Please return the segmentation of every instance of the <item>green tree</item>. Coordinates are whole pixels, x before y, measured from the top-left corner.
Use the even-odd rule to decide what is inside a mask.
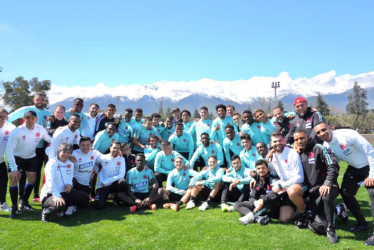
[[[359,86],[358,82],[355,82],[354,85],[353,89],[353,93],[349,94],[348,97],[348,104],[346,108],[348,112],[349,113],[354,115],[355,116],[354,127],[356,130],[357,128],[361,129],[362,125],[362,121],[364,121],[365,117],[368,113],[367,92],[367,91]]]
[[[30,81],[25,80],[22,76],[18,76],[14,81],[10,82],[4,82],[3,85],[4,90],[3,99],[4,103],[12,108],[12,111],[21,107],[26,106],[32,105],[33,93],[38,92],[42,92],[46,93],[50,90],[51,86],[51,81],[47,80],[39,81],[37,77],[32,78]]]
[[[162,119],[166,118],[164,116],[163,104],[161,100],[160,103],[160,104],[158,112],[160,115]]]
[[[197,108],[194,109],[193,118],[200,118]]]
[[[280,100],[279,99],[277,106],[278,107],[279,107],[283,110],[284,110],[284,106],[282,101]]]
[[[330,116],[330,110],[327,103],[325,101],[322,95],[318,91],[316,102],[316,108],[322,115],[324,117]]]
[[[171,109],[172,108],[168,107],[167,108],[165,112],[165,119],[170,116],[172,116]]]

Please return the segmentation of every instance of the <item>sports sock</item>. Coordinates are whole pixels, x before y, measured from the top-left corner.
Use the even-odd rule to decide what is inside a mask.
[[[178,206],[182,206],[184,204],[182,203],[184,202],[180,201],[175,204]]]
[[[9,191],[12,203],[12,206],[17,206],[18,198],[17,200],[18,196],[18,187],[17,185],[15,186],[9,186]]]
[[[191,194],[190,201],[191,201],[195,202],[195,198],[197,197],[193,197]]]
[[[340,206],[336,206],[336,214],[339,215],[340,215],[341,209],[341,207]]]
[[[28,203],[28,200],[30,196],[34,186],[34,184],[27,183],[25,189],[23,203],[26,204]]]
[[[167,200],[166,198],[165,203],[171,203],[171,202],[168,198]]]
[[[210,203],[212,201],[213,197],[209,195],[206,201],[208,203]]]

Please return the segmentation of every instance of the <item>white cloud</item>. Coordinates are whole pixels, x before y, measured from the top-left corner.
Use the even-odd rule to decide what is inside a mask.
[[[72,87],[68,87],[53,85],[49,94],[51,103],[59,102],[69,97],[80,97],[84,98],[108,95],[124,97],[136,100],[145,95],[152,96],[156,98],[166,97],[175,100],[179,100],[192,94],[205,94],[205,95],[234,100],[237,102],[247,102],[256,97],[269,97],[274,95],[274,91],[271,87],[272,81],[280,81],[281,87],[277,89],[278,96],[282,96],[292,93],[308,96],[312,96],[320,92],[323,94],[338,94],[352,88],[355,81],[359,82],[360,86],[364,88],[370,87],[374,87],[374,71],[356,75],[348,75],[336,76],[336,71],[331,71],[314,76],[311,78],[302,78],[292,79],[287,72],[282,72],[276,77],[268,77],[256,76],[246,80],[224,81],[218,81],[210,79],[202,79],[195,81],[181,81],[177,82],[173,81],[168,82],[166,81],[159,82],[149,85],[120,85],[112,87],[108,86],[103,83],[99,83],[92,87],[82,87],[76,86]]]

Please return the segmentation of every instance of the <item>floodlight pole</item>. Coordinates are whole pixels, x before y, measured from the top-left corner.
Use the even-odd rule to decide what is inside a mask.
[[[274,92],[275,90],[274,95],[274,100],[276,100],[276,89],[280,87],[280,82],[279,81],[277,82],[272,82],[272,86],[270,87],[274,88]]]

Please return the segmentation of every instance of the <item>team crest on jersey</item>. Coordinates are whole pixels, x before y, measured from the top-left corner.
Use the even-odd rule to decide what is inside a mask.
[[[45,119],[46,121],[47,117],[46,114],[45,116],[44,114],[43,119]]]
[[[276,126],[277,124],[277,122],[273,122],[273,125]]]
[[[169,130],[168,134],[170,135],[171,133]]]
[[[5,131],[4,135],[5,133],[5,136],[7,136],[9,135],[9,131],[7,131],[9,130]]]
[[[26,136],[24,134],[22,137],[22,140],[26,140]]]
[[[184,178],[186,175],[186,173],[183,173]]]
[[[79,162],[83,161],[82,160],[82,158],[79,158]]]
[[[40,137],[40,133],[38,131],[36,134],[36,137]]]
[[[186,142],[188,140],[184,139],[183,138],[183,142]]]
[[[67,167],[69,170],[71,168],[71,164],[68,164]]]
[[[257,128],[261,128],[261,126],[259,125],[257,125]]]
[[[291,124],[288,124],[288,129],[292,128],[291,127]]]
[[[128,126],[127,127],[126,125],[125,130],[128,130]]]
[[[147,176],[145,175],[144,174],[143,179],[147,179]]]
[[[288,159],[287,160],[286,158],[285,163],[288,163]]]
[[[211,127],[209,126],[211,125],[207,124],[208,127]]]
[[[257,156],[255,155],[257,154],[253,153],[253,157]]]
[[[75,136],[75,139],[79,138],[78,137],[77,133]]]
[[[94,156],[93,155],[89,158],[92,160],[94,160]]]
[[[69,137],[66,137],[65,140],[68,141],[69,139]]]
[[[237,143],[237,146],[240,147],[240,143]]]
[[[216,152],[213,150],[210,152],[213,154]]]
[[[347,147],[343,144],[340,144],[340,148],[343,150],[347,149],[345,148]]]
[[[312,118],[310,116],[307,120],[307,122],[311,122],[312,120]]]
[[[314,158],[315,155],[314,152],[310,152],[308,156],[310,158]]]
[[[174,159],[171,159],[172,162],[174,162]]]
[[[112,139],[112,142],[116,141],[114,140],[116,139]]]
[[[121,164],[119,161],[115,164],[118,166],[122,165]]]
[[[214,144],[214,141],[211,141],[211,144]]]

